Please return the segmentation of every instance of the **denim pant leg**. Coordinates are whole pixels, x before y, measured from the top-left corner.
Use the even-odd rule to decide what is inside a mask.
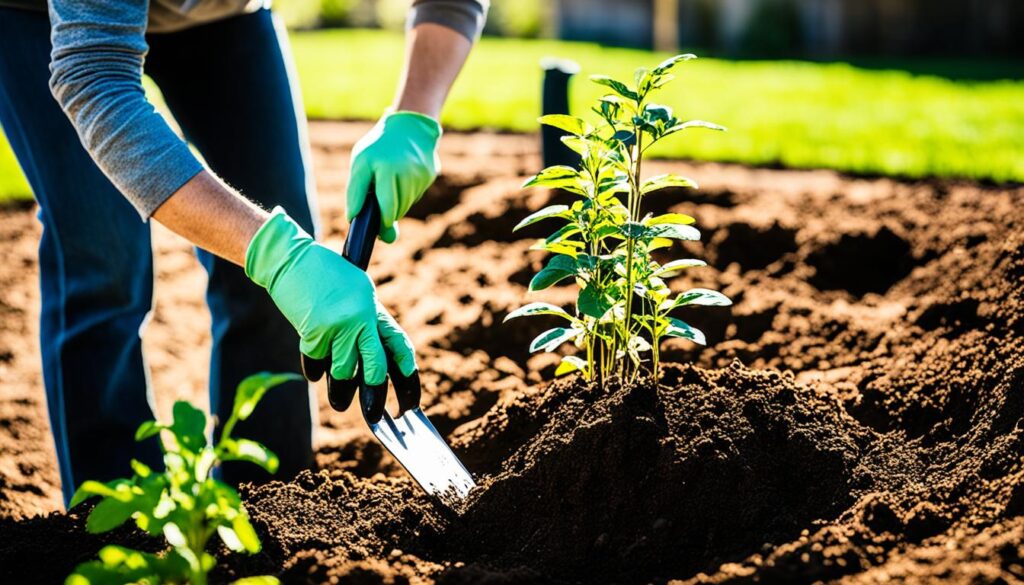
[[[44,384],[65,502],[85,479],[108,480],[130,474],[129,460],[134,457],[152,466],[160,466],[161,457],[156,441],[134,442],[134,432],[141,423],[153,417],[139,335],[151,307],[153,274],[149,227],[141,221],[131,205],[104,176],[81,145],[75,131],[48,90],[49,24],[46,14],[0,8],[0,122],[40,206],[39,217],[44,229],[39,248],[41,295],[41,343]]]
[[[268,9],[174,33],[149,35],[150,51],[145,69],[163,91],[166,102],[188,139],[198,148],[212,170],[247,197],[267,209],[280,204],[301,225],[313,234],[314,224],[310,201],[314,196],[309,165],[304,116],[291,72],[286,43]],[[297,334],[273,304],[267,292],[247,279],[242,268],[201,250],[197,253],[209,276],[207,299],[212,315],[213,348],[210,393],[212,410],[223,420],[229,415],[237,382],[258,371],[300,372]],[[260,441],[277,453],[282,464],[276,478],[284,480],[313,465],[311,393],[306,382],[293,382],[271,391],[250,419],[239,425],[235,435]],[[225,465],[224,478],[230,481],[261,481],[268,476],[251,464]]]

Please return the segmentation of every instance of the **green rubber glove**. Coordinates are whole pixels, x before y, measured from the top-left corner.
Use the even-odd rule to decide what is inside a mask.
[[[373,284],[367,274],[337,253],[317,243],[278,206],[269,219],[256,233],[247,249],[245,272],[250,279],[266,289],[277,306],[299,333],[301,351],[312,358],[321,359],[331,354],[330,374],[337,380],[353,379],[361,356],[366,383],[375,385],[384,383],[387,371],[385,345],[403,374],[409,376],[416,368],[413,347],[407,335],[377,300]]]
[[[437,145],[442,132],[439,123],[431,117],[415,112],[399,111],[385,114],[369,133],[360,139],[353,148],[347,195],[347,217],[350,222],[361,209],[371,182],[374,186],[381,210],[381,223],[380,238],[387,243],[393,243],[398,237],[397,220],[403,217],[434,181],[440,169]]]

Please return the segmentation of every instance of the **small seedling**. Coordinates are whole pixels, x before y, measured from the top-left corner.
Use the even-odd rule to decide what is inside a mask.
[[[643,198],[654,191],[671,187],[697,188],[693,179],[667,173],[641,180],[642,159],[649,148],[658,141],[694,127],[723,131],[723,127],[705,121],[677,119],[670,107],[648,102],[649,95],[675,78],[669,71],[695,56],[686,54],[670,58],[653,69],[637,68],[632,86],[605,76],[591,76],[591,80],[610,89],[592,109],[601,119],[597,126],[572,115],[544,115],[539,122],[568,132],[562,142],[581,156],[580,168],[552,165],[523,184],[564,190],[580,197],[571,205],[552,205],[528,216],[516,226],[516,230],[546,219],[561,219],[563,226],[533,247],[555,254],[529,284],[530,291],[542,290],[571,277],[580,289],[573,313],[544,302],[533,302],[510,313],[505,320],[532,315],[555,315],[567,321],[568,326],[549,329],[534,339],[530,351],[554,351],[570,340],[585,352],[585,357],[565,356],[555,375],[578,370],[588,379],[603,381],[616,373],[625,381],[635,380],[645,362],[644,354],[651,353],[650,370],[657,380],[659,368],[659,345],[664,337],[680,337],[704,345],[705,334],[669,314],[676,308],[689,305],[726,306],[732,302],[719,292],[695,288],[673,296],[665,280],[688,268],[706,265],[700,260],[675,260],[662,264],[651,258],[654,250],[671,247],[673,240],[699,240],[693,217],[673,212],[657,216],[643,213]]]
[[[157,472],[137,460],[132,460],[133,477],[109,482],[85,481],[69,503],[71,508],[94,496],[103,497],[88,516],[86,527],[90,533],[108,532],[132,518],[140,529],[154,536],[163,536],[171,547],[162,554],[145,553],[118,546],[107,546],[100,550],[98,560],[80,564],[64,585],[100,585],[129,583],[206,585],[208,572],[215,566],[215,558],[205,550],[214,533],[232,551],[252,554],[260,551],[261,544],[239,495],[233,487],[211,477],[211,471],[222,461],[245,461],[253,463],[274,474],[278,467],[278,457],[261,443],[231,436],[236,423],[247,419],[269,389],[286,381],[300,379],[298,375],[261,373],[247,378],[238,386],[231,415],[224,425],[218,443],[212,446],[207,439],[207,416],[186,401],[175,402],[171,424],[148,421],[139,426],[135,437],[138,442],[166,434],[162,442],[165,470]],[[279,583],[275,577],[242,578],[234,585],[271,585]]]

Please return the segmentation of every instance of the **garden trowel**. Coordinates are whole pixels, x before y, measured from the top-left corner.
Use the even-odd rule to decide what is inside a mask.
[[[388,357],[388,376],[394,386],[399,405],[398,416],[392,417],[385,407],[388,387],[387,379],[379,386],[367,385],[362,378],[362,367],[353,380],[336,380],[328,374],[327,379],[329,402],[336,411],[344,411],[349,407],[358,389],[362,415],[374,435],[427,493],[449,506],[462,500],[475,485],[475,481],[419,407],[421,391],[418,370],[408,376],[403,376],[389,352]],[[360,213],[353,219],[344,246],[343,254],[345,258],[363,270],[367,268],[380,225],[381,211],[372,185]],[[305,377],[311,381],[317,381],[330,369],[331,355],[319,360],[302,354],[302,366]]]

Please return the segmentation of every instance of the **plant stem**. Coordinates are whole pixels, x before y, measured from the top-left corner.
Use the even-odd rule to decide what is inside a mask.
[[[204,525],[203,511],[193,512],[191,521],[193,528],[191,533],[186,536],[186,545],[196,560],[199,564],[198,570],[191,575],[190,582],[191,585],[206,585],[207,581],[207,577],[202,565],[204,551],[209,537],[206,533]]]
[[[595,379],[594,358],[594,350],[593,346],[594,336],[592,333],[588,333],[587,338],[587,346],[586,350],[587,354],[587,377],[590,381]]]
[[[652,359],[654,387],[657,389],[659,384],[660,346],[658,331],[660,320],[660,315],[657,307],[652,309],[653,318],[651,330],[652,340]]]
[[[633,172],[630,183],[630,191],[628,199],[629,217],[629,222],[636,222],[638,213],[640,193],[639,184],[642,152],[641,148],[642,140],[642,131],[634,125],[634,131],[636,138],[635,154],[632,158]],[[635,238],[631,235],[627,235],[627,261],[626,268],[627,276],[625,320],[625,347],[628,348],[632,329],[632,299],[634,294],[633,287],[633,260],[635,244]],[[627,372],[628,360],[623,360],[622,373],[625,380]]]
[[[232,432],[237,421],[237,417],[233,415],[226,422],[222,429],[220,437],[220,441],[223,441],[230,436]]]

